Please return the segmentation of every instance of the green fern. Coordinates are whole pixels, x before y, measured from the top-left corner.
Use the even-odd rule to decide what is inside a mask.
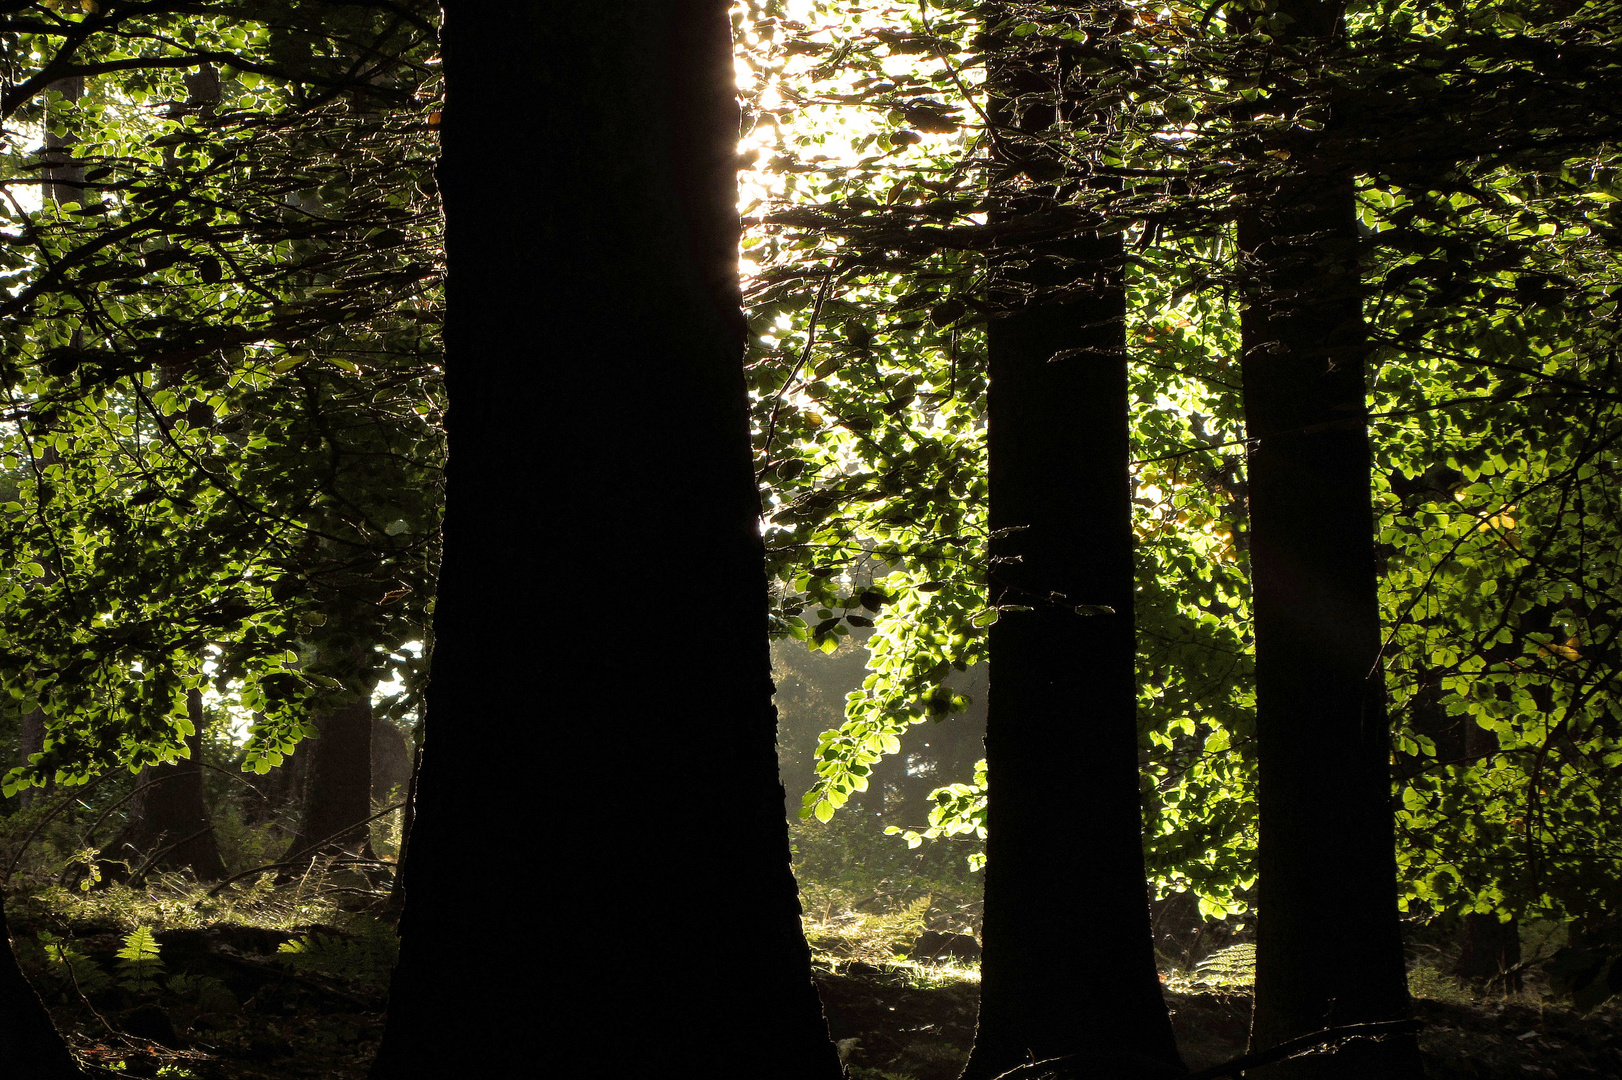
[[[118,984],[132,993],[141,994],[153,992],[158,989],[158,980],[164,973],[164,963],[160,956],[161,946],[147,927],[139,926],[123,938],[123,946],[116,954],[118,961]]]
[[[1196,965],[1194,983],[1220,988],[1239,988],[1253,985],[1255,978],[1255,945],[1243,942],[1221,950],[1207,957]]]
[[[76,987],[79,994],[91,996],[109,988],[113,981],[93,959],[75,949],[70,941],[65,940],[46,930],[37,933],[37,946],[43,959],[46,974],[65,991],[71,995]]]
[[[358,918],[352,923],[350,936],[316,933],[302,935],[280,945],[277,958],[295,971],[316,973],[369,985],[380,985],[388,979],[398,954],[398,939],[393,929],[380,919]]]
[[[176,998],[193,1004],[200,1014],[216,1016],[234,1015],[240,1012],[240,1005],[235,996],[221,979],[211,976],[202,976],[182,972],[172,975],[167,982],[168,992]]]

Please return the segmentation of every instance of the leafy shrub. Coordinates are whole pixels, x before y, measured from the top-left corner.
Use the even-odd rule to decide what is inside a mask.
[[[879,913],[891,912],[924,896],[933,896],[929,928],[958,931],[976,924],[981,910],[982,878],[969,870],[958,845],[943,841],[910,851],[905,842],[884,834],[884,824],[876,818],[842,813],[829,822],[797,822],[791,825],[796,874],[806,910],[827,919],[836,913],[855,910]]]
[[[16,946],[19,962],[23,968],[31,973],[44,975],[57,989],[70,995],[76,993],[91,996],[109,988],[114,981],[94,960],[76,949],[71,941],[61,938],[47,930],[40,930],[32,943],[20,938]]]
[[[1459,1004],[1469,1004],[1475,999],[1465,985],[1432,963],[1421,961],[1416,963],[1409,969],[1407,977],[1409,992],[1412,997]]]
[[[384,920],[358,915],[352,920],[349,935],[311,932],[280,945],[277,958],[294,971],[316,973],[370,986],[381,986],[388,980],[398,955],[398,936]]]
[[[826,963],[861,962],[875,965],[888,964],[898,960],[922,930],[933,898],[924,896],[896,910],[880,913],[849,910],[820,919],[806,918],[806,935],[813,949]]]

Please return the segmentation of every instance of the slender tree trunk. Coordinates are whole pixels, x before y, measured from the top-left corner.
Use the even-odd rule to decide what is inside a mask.
[[[19,749],[20,764],[27,764],[34,755],[43,751],[46,732],[46,715],[43,709],[28,710],[21,718]],[[49,785],[44,788],[29,786],[18,791],[15,795],[19,808],[32,807],[40,795],[52,789]]]
[[[392,722],[384,718],[373,717],[370,751],[371,801],[376,808],[389,805],[390,801],[399,802],[408,789],[413,767],[413,752],[404,733]]]
[[[308,744],[308,774],[303,785],[302,813],[299,831],[286,852],[289,859],[310,859],[321,853],[340,851],[357,854],[370,852],[369,830],[364,823],[371,814],[371,747],[373,720],[369,695],[318,716],[317,725],[320,735]]]
[[[986,751],[989,799],[980,1017],[964,1080],[984,1080],[1031,1060],[1079,1053],[1116,1076],[1177,1075],[1182,1069],[1155,965],[1143,853],[1136,712],[1133,537],[1131,527],[1124,273],[1119,235],[1082,237],[1020,249],[1005,270],[1004,291],[1024,306],[989,326],[988,457],[992,604],[1009,605],[991,628]],[[1059,119],[1052,104],[994,100],[994,119],[1012,131],[1039,132]],[[1006,71],[999,80],[1016,92],[1061,98],[1065,66],[1057,63],[1048,71]],[[1041,214],[1055,192],[1038,188],[1009,208],[1010,215]],[[1081,925],[1109,927],[1103,935],[1070,932]]]
[[[1512,915],[1507,921],[1501,920],[1496,912],[1479,913],[1471,912],[1463,916],[1461,934],[1461,954],[1454,968],[1454,975],[1506,992],[1520,991],[1522,984],[1521,973],[1517,970],[1522,958],[1518,919]]]
[[[75,163],[72,140],[60,137],[53,133],[47,124],[41,157],[42,165],[42,199],[53,204],[84,203],[84,169]],[[85,87],[84,77],[78,76],[53,82],[49,89],[60,93],[66,102],[77,102],[83,95]]]
[[[72,141],[59,136],[51,129],[49,111],[47,106],[47,121],[40,155],[42,184],[41,189],[42,202],[54,205],[83,202],[84,169],[73,162]],[[46,736],[47,716],[43,709],[34,709],[23,715],[20,739],[21,761],[25,764],[43,750]],[[76,102],[84,95],[84,77],[74,77],[53,82],[49,88],[68,102]],[[29,787],[17,793],[18,804],[24,808],[32,806],[41,793],[52,789],[49,783],[43,788]],[[57,462],[58,452],[55,445],[43,447],[40,453],[41,466],[48,466]],[[76,347],[82,344],[82,327],[75,327],[72,339]],[[47,566],[43,585],[55,581],[54,568]]]
[[[132,813],[133,825],[115,858],[124,858],[127,850],[132,864],[138,868],[150,861],[150,870],[188,869],[201,881],[219,880],[225,872],[203,796],[202,733],[204,719],[201,691],[193,688],[187,695],[188,715],[195,729],[186,741],[191,757],[142,769],[138,782],[141,793]]]
[[[720,0],[637,0],[614,7],[613,33],[605,33],[601,5],[446,5],[443,50],[447,87],[441,172],[448,250],[446,349],[449,454],[444,555],[436,603],[433,666],[398,967],[375,1077],[647,1075],[836,1080],[841,1069],[821,1016],[800,924],[777,771],[758,495],[751,470],[737,270],[736,109],[727,5]],[[704,625],[704,648],[645,651],[647,626],[672,590],[692,597]],[[534,851],[546,877],[527,903],[489,907],[467,885]],[[489,197],[492,183],[524,191],[523,205]],[[670,935],[653,908],[680,912],[682,934]],[[525,673],[555,673],[544,695]]]
[[[1350,176],[1316,174],[1305,164],[1240,221],[1239,245],[1253,275],[1253,289],[1242,317],[1242,380],[1248,443],[1250,543],[1256,661],[1259,855],[1256,997],[1251,1043],[1257,1050],[1330,1026],[1404,1018],[1409,1008],[1396,898],[1390,761],[1373,538],[1364,361],[1368,346],[1361,311],[1355,207]],[[1319,1055],[1258,1071],[1261,1076],[1411,1080],[1422,1075],[1412,1036],[1354,1043],[1335,1055]],[[1338,8],[1312,0],[1289,0],[1281,7],[1299,36],[1327,38],[1337,30]],[[1295,146],[1296,161],[1306,160],[1311,147]]]
[[[244,778],[262,797],[249,803],[244,816],[248,824],[257,825],[280,817],[291,808],[297,810],[303,807],[303,789],[308,770],[309,749],[315,740],[304,740],[297,744],[292,754],[286,755],[280,765],[263,774],[251,773]]]

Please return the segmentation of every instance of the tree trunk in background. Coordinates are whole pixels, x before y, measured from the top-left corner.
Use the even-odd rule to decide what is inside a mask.
[[[1463,915],[1461,937],[1461,953],[1453,973],[1458,977],[1485,984],[1491,989],[1506,992],[1520,991],[1523,982],[1521,973],[1516,970],[1522,958],[1518,918],[1512,915],[1506,922],[1495,912],[1473,913]]]
[[[135,870],[145,865],[153,871],[188,869],[201,881],[216,881],[226,872],[213,832],[203,794],[202,731],[205,720],[200,689],[191,689],[187,696],[187,709],[195,731],[185,740],[191,756],[170,763],[144,767],[138,781],[139,794],[131,813],[132,827],[112,857],[119,859],[128,858]]]
[[[1009,293],[1033,292],[1029,305],[989,324],[988,457],[992,604],[1029,608],[1003,611],[990,629],[987,731],[988,829],[979,1021],[964,1080],[985,1080],[1031,1060],[1080,1053],[1113,1076],[1176,1075],[1183,1071],[1156,971],[1143,854],[1136,713],[1133,538],[1131,527],[1124,276],[1121,237],[1084,236],[1019,251],[1027,265],[1004,271]],[[999,124],[1038,132],[1058,120],[1052,106],[1026,107],[996,102]],[[1056,66],[1051,87],[1030,86],[1030,71],[1011,75],[1017,91],[1062,94]],[[1046,203],[1039,195],[1009,213],[1041,213]],[[1108,928],[1103,934],[1078,931],[1087,925]]]
[[[6,945],[0,952],[0,1064],[3,1068],[3,1075],[21,1080],[84,1080],[84,1076],[55,1027],[42,1002],[19,968],[10,945],[10,939],[2,904],[0,904],[0,938]]]
[[[1486,984],[1491,989],[1506,992],[1519,991],[1523,985],[1522,973],[1516,970],[1522,959],[1518,916],[1512,911],[1507,921],[1501,920],[1499,911],[1482,913],[1468,912],[1462,918],[1460,945],[1461,953],[1453,973],[1459,977]],[[1481,727],[1473,717],[1454,718],[1462,730],[1463,756],[1472,761],[1487,759],[1500,750],[1498,735]]]
[[[72,142],[54,134],[47,122],[40,155],[43,202],[53,204],[83,202],[84,169],[73,163]],[[20,762],[27,763],[32,755],[42,752],[46,735],[46,713],[41,709],[35,709],[23,715],[20,739]],[[73,77],[51,83],[49,90],[60,93],[64,101],[76,102],[84,95],[84,77]],[[31,787],[19,791],[16,796],[19,807],[31,807],[41,793],[52,789],[48,783],[45,788]],[[58,450],[52,445],[42,450],[41,465],[55,464]],[[55,581],[55,567],[46,567],[46,582]],[[82,328],[74,328],[74,344],[81,344]]]
[[[53,204],[84,203],[84,168],[74,163],[73,142],[55,135],[47,124],[41,156],[42,170],[42,199]],[[60,93],[66,102],[76,102],[82,98],[85,87],[84,77],[78,76],[53,82],[49,89]]]
[[[42,752],[46,733],[46,715],[42,709],[33,709],[22,715],[19,739],[19,764],[27,764],[34,755]],[[19,790],[14,796],[20,809],[32,807],[39,796],[50,790],[50,786],[43,788],[30,786]]]
[[[800,923],[777,767],[759,503],[751,466],[737,265],[736,142],[739,120],[724,0],[636,0],[614,7],[611,34],[593,4],[488,5],[448,2],[442,49],[448,88],[441,171],[448,244],[446,356],[449,456],[444,550],[402,938],[376,1080],[457,1076],[701,1076],[715,1080],[839,1080],[841,1067],[821,1014]],[[545,881],[527,903],[489,906],[469,887],[539,845]],[[704,648],[643,649],[648,628],[675,589],[703,614]],[[524,207],[489,196],[521,189]],[[551,672],[545,695],[527,676]],[[675,935],[660,912],[680,913]]]
[[[340,850],[353,854],[370,853],[370,834],[365,822],[371,814],[371,752],[373,721],[369,695],[319,716],[315,722],[321,735],[308,743],[308,773],[302,787],[303,800],[299,831],[287,850],[286,860],[304,860]]]
[[[1257,963],[1252,1045],[1257,1050],[1331,1026],[1405,1018],[1409,1008],[1396,896],[1390,761],[1373,538],[1364,361],[1368,346],[1361,313],[1355,208],[1350,177],[1316,174],[1303,164],[1304,174],[1286,178],[1240,221],[1239,243],[1255,279],[1242,320],[1242,379],[1247,437],[1257,701],[1258,814]],[[1414,1079],[1422,1075],[1415,1040],[1408,1036],[1352,1043],[1344,1050],[1255,1071],[1262,1078]],[[1279,7],[1297,36],[1328,37],[1338,30],[1338,8],[1316,0],[1288,0]],[[1310,158],[1311,146],[1292,143],[1295,162]]]
[[[281,816],[285,819],[289,816],[283,812],[302,808],[304,783],[307,775],[308,751],[315,740],[302,740],[296,746],[293,753],[284,757],[282,764],[263,774],[250,773],[244,778],[262,797],[248,803],[245,809],[245,821],[251,825],[257,825]]]
[[[405,795],[409,786],[413,765],[413,753],[406,737],[394,723],[386,719],[374,717],[370,747],[371,802],[378,808],[400,801]]]

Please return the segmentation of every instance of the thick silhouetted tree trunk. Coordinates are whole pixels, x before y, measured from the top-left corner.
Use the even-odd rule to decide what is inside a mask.
[[[29,1080],[83,1080],[83,1075],[53,1024],[43,1004],[20,970],[10,946],[10,939],[2,904],[0,906],[0,939],[5,946],[0,952],[0,1075]]]
[[[841,1069],[820,1012],[801,928],[777,773],[759,503],[751,469],[737,275],[736,109],[727,4],[721,0],[631,0],[606,12],[597,4],[488,5],[448,2],[442,49],[447,86],[441,173],[448,251],[446,346],[449,456],[444,548],[402,941],[376,1077],[669,1076],[837,1080]],[[520,904],[488,905],[470,888],[518,858],[543,875]],[[673,596],[691,601],[694,624],[665,620]],[[657,912],[680,911],[679,935]],[[703,648],[681,644],[701,623]],[[649,654],[650,631],[670,647]]]
[[[38,997],[21,972],[10,945],[9,931],[0,897],[0,998],[0,1075],[37,1080],[83,1080],[83,1075]],[[69,191],[62,186],[82,178],[82,171],[61,164],[61,156],[50,153],[62,143],[47,131],[44,175],[46,199],[80,202],[79,187]],[[23,760],[42,749],[45,735],[45,713],[35,710],[23,717],[22,750]],[[82,93],[83,80],[75,79],[52,84],[72,101]],[[31,801],[37,789],[29,789],[18,797],[25,805]]]
[[[1136,720],[1133,537],[1131,528],[1124,283],[1121,238],[1086,235],[1023,248],[1004,269],[1003,291],[1020,309],[989,325],[988,453],[992,604],[1007,605],[991,629],[986,749],[989,798],[981,998],[978,1028],[964,1080],[984,1080],[1031,1060],[1082,1052],[1114,1076],[1173,1074],[1182,1071],[1155,965],[1143,855]],[[1039,132],[1057,120],[1051,100],[1064,93],[1059,63],[1048,71],[1003,71],[1008,90],[1047,98],[995,102],[999,120],[1018,131]],[[1052,190],[1035,189],[1008,209],[1009,218],[1042,214]],[[1104,935],[1073,932],[1081,924],[1108,927]]]
[[[325,712],[316,719],[319,737],[307,743],[308,771],[302,786],[302,809],[299,832],[287,850],[288,860],[309,859],[321,853],[343,851],[354,854],[370,851],[369,831],[365,823],[371,812],[371,749],[373,721],[369,695]]]
[[[1307,165],[1312,147],[1303,141],[1291,148],[1303,172],[1285,180],[1240,221],[1239,243],[1255,279],[1242,322],[1242,377],[1248,449],[1250,543],[1256,659],[1259,852],[1256,995],[1252,1039],[1255,1050],[1331,1026],[1405,1018],[1408,1000],[1396,899],[1390,762],[1373,539],[1364,362],[1368,346],[1361,311],[1352,179]],[[1357,1042],[1334,1056],[1318,1055],[1258,1072],[1259,1076],[1378,1080],[1422,1075],[1412,1036]],[[1289,0],[1281,7],[1296,35],[1326,37],[1337,31],[1338,8],[1315,0]]]
[[[195,730],[186,740],[191,757],[142,769],[138,782],[139,793],[132,812],[132,827],[114,857],[124,859],[127,853],[133,867],[157,871],[188,868],[199,880],[210,881],[224,877],[225,869],[214,835],[203,795],[202,730],[205,720],[200,689],[191,689],[187,696],[188,713]]]

